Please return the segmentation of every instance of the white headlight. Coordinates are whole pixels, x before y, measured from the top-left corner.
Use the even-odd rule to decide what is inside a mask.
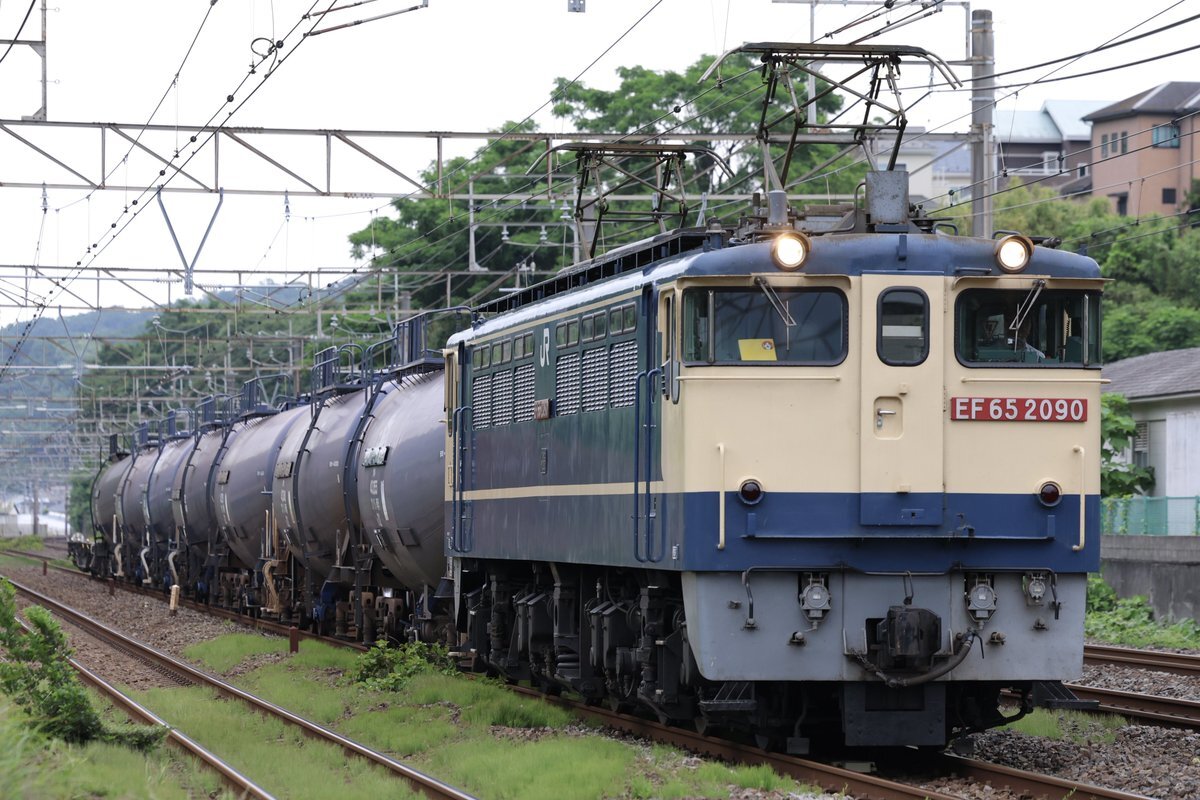
[[[772,244],[772,255],[778,267],[784,270],[791,271],[799,269],[806,259],[810,251],[810,240],[804,234],[797,232],[790,232],[779,235]]]
[[[1033,252],[1033,244],[1028,238],[1018,235],[1009,235],[999,240],[994,251],[997,264],[1004,272],[1015,273],[1024,270],[1028,264]]]

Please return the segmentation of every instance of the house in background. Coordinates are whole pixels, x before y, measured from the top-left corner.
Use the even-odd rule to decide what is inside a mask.
[[[1090,113],[1084,118],[1092,124],[1093,196],[1108,197],[1115,212],[1122,215],[1141,216],[1155,213],[1165,215],[1176,214],[1197,175],[1196,112],[1200,110],[1200,82],[1168,82]]]
[[[1063,194],[1077,194],[1088,190],[1090,183],[1089,162],[1094,160],[1090,151],[1092,144],[1091,124],[1086,120],[1089,115],[1107,106],[1106,101],[1082,100],[1047,100],[1039,111],[1008,110],[997,107],[993,112],[993,134],[996,152],[995,172],[1002,188],[1013,178],[1036,179],[1039,185],[1056,188]]]
[[[1197,511],[1200,495],[1200,347],[1147,354],[1118,361],[1103,368],[1103,377],[1110,381],[1102,391],[1123,394],[1129,401],[1137,432],[1126,458],[1136,464],[1153,468],[1156,483],[1146,495],[1150,500],[1146,513],[1153,526],[1161,529],[1144,532],[1191,534],[1197,529]]]
[[[995,152],[995,173],[1001,188],[1018,179],[1056,188],[1063,194],[1086,194],[1090,188],[1091,126],[1085,119],[1087,115],[1106,106],[1108,101],[1082,100],[1047,100],[1038,111],[1017,111],[997,109],[993,112],[993,133]],[[907,128],[896,161],[910,173],[910,200],[924,205],[928,211],[971,202],[971,137],[962,133],[930,133],[921,128]],[[891,153],[890,142],[879,142],[882,149],[875,154],[875,169],[886,169]]]

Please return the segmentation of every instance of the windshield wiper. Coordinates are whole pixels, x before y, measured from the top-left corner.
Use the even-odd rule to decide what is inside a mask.
[[[780,317],[787,328],[795,327],[797,324],[787,308],[782,302],[773,288],[763,277],[755,277],[754,282],[763,292],[774,309]]]
[[[1019,330],[1021,325],[1034,307],[1034,304],[1045,285],[1045,279],[1037,279],[1024,299],[1017,305],[1012,322],[1008,328],[1015,333]]]

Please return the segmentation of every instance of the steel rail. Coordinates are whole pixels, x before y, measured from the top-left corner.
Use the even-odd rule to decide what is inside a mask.
[[[731,761],[766,765],[778,772],[819,786],[828,791],[842,791],[869,800],[904,800],[908,798],[925,798],[929,800],[957,800],[957,796],[874,775],[865,774],[816,761],[762,750],[756,747],[720,739],[570,700],[545,695],[532,689],[510,687],[522,694],[543,699],[571,709],[611,727]],[[928,762],[942,774],[950,774],[995,787],[1006,787],[1022,797],[1069,800],[1148,800],[1146,796],[1016,769],[948,754],[941,754]]]
[[[101,692],[131,718],[149,725],[163,726],[167,729],[166,737],[169,744],[192,756],[220,775],[223,782],[241,797],[258,798],[262,800],[275,800],[274,796],[218,756],[163,720],[74,659],[70,659],[71,664],[83,680]]]
[[[124,712],[130,719],[147,725],[165,728],[167,742],[177,749],[194,757],[218,774],[228,787],[237,791],[240,797],[250,797],[262,800],[275,800],[274,796],[245,776],[221,758],[175,728],[92,671],[74,658],[67,658],[68,662],[84,682],[99,691]],[[23,620],[17,619],[26,635],[32,630],[30,625]]]
[[[83,629],[90,634],[120,647],[134,650],[140,655],[151,659],[199,684],[208,686],[223,695],[241,700],[258,710],[297,726],[307,734],[339,747],[346,753],[359,756],[387,769],[407,783],[411,788],[427,797],[449,800],[476,800],[473,796],[321,725],[308,720],[181,661],[161,651],[137,641],[84,614],[15,581],[9,581],[19,593]]]
[[[1160,725],[1200,730],[1200,702],[1186,699],[1159,695],[1150,695],[1103,688],[1064,684],[1080,699],[1098,701],[1100,712],[1116,714]]]
[[[1004,788],[1021,797],[1038,798],[1058,798],[1074,800],[1154,800],[1144,795],[1080,783],[1076,781],[1038,774],[958,756],[944,754],[939,758],[944,770],[963,778],[969,778],[996,788]]]
[[[561,706],[609,727],[732,762],[769,766],[778,772],[808,783],[813,783],[828,791],[849,793],[863,800],[961,800],[955,796],[807,759],[773,753],[748,745],[704,735],[692,731],[546,694],[525,687],[509,686],[514,692]]]
[[[1192,676],[1200,676],[1200,654],[1153,651],[1106,645],[1087,644],[1084,650],[1084,663],[1103,666],[1115,665],[1126,666]]]

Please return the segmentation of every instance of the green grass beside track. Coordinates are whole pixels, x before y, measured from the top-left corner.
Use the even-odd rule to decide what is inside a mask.
[[[796,782],[761,767],[733,767],[692,758],[675,748],[601,737],[567,711],[534,699],[517,696],[494,682],[440,674],[434,671],[411,678],[400,691],[375,691],[349,681],[359,654],[305,639],[297,655],[286,655],[287,642],[248,634],[234,634],[190,647],[186,654],[207,669],[232,673],[230,681],[288,709],[326,725],[487,800],[580,798],[728,798],[737,788],[800,792]],[[349,796],[360,796],[357,779]]]

